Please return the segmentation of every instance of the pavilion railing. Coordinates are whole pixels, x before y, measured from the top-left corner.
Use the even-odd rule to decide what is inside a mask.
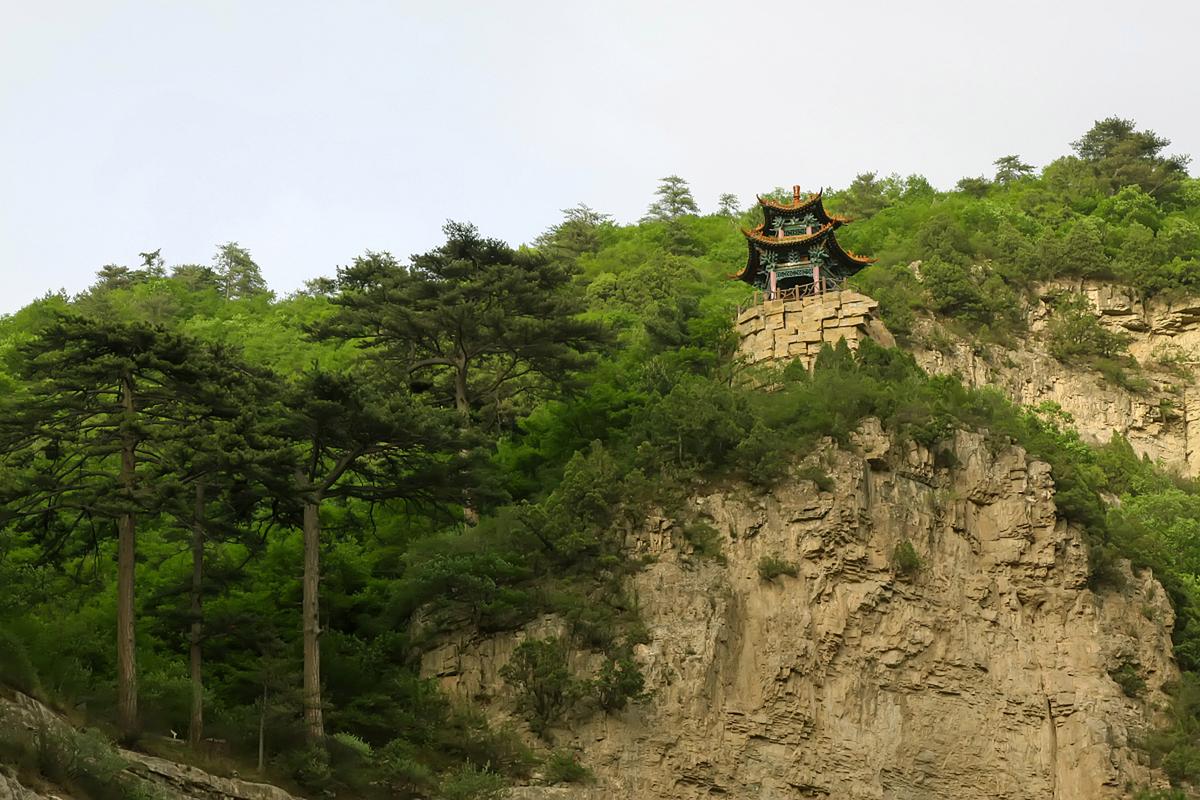
[[[746,310],[762,305],[768,301],[796,301],[808,297],[818,296],[825,293],[844,290],[845,286],[845,280],[832,277],[821,276],[818,282],[812,282],[772,292],[767,290],[756,289],[750,297],[738,305],[736,315],[740,316]]]

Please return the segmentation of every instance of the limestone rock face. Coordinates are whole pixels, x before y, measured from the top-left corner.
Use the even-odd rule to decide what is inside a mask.
[[[875,338],[886,346],[894,346],[894,339],[874,314],[879,304],[868,296],[852,291],[836,291],[794,300],[772,300],[741,311],[736,320],[740,351],[753,363],[775,359],[782,363],[799,359],[809,368],[823,346],[845,340],[851,349],[855,349],[863,338]]]
[[[1130,738],[1153,723],[1165,682],[1178,677],[1169,637],[1173,614],[1165,593],[1151,575],[1126,572],[1124,588],[1093,592],[1087,585],[1087,552],[1081,531],[1057,518],[1050,469],[1014,447],[992,453],[979,435],[960,433],[938,453],[894,442],[874,424],[865,425],[852,452],[828,446],[810,458],[832,476],[835,492],[821,492],[813,481],[795,479],[765,494],[742,486],[693,497],[694,511],[722,533],[724,562],[696,557],[670,520],[653,520],[628,545],[654,559],[631,582],[652,640],[636,650],[651,698],[619,715],[575,720],[556,734],[556,744],[576,747],[599,780],[593,787],[519,790],[525,800],[612,798],[830,798],[994,800],[1092,800],[1127,796],[1128,788],[1162,783],[1130,748]],[[547,619],[530,632],[482,638],[463,632],[426,657],[425,670],[454,695],[489,698],[493,716],[510,717],[513,699],[497,673],[523,635],[544,635]],[[1108,673],[1132,664],[1147,683],[1139,697],[1127,697]],[[762,580],[757,563],[768,554],[795,564],[797,576]],[[910,542],[921,562],[916,572],[900,574],[893,554],[902,542]]]
[[[946,336],[940,349],[919,347],[913,352],[924,369],[937,373],[958,372],[970,386],[996,386],[1022,405],[1055,402],[1074,418],[1074,426],[1091,442],[1107,442],[1115,431],[1127,437],[1137,453],[1178,468],[1192,476],[1200,475],[1200,391],[1193,385],[1200,362],[1200,298],[1140,301],[1129,288],[1090,281],[1045,283],[1028,317],[1031,335],[1007,351],[981,350],[969,342]],[[1132,391],[1118,387],[1084,366],[1061,363],[1047,353],[1039,337],[1049,323],[1051,311],[1046,299],[1060,291],[1083,295],[1103,325],[1132,337],[1129,350],[1143,368],[1147,385],[1144,390]],[[937,323],[924,321],[926,334]]]

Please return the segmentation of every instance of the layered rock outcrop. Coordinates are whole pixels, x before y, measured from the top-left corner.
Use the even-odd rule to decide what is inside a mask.
[[[921,341],[940,341],[937,348],[924,344],[913,349],[919,363],[931,373],[959,373],[969,385],[998,387],[1017,402],[1032,406],[1053,401],[1073,417],[1073,424],[1088,441],[1106,443],[1114,432],[1127,437],[1136,452],[1195,476],[1200,475],[1200,392],[1194,384],[1200,360],[1200,298],[1139,300],[1130,288],[1089,281],[1059,281],[1043,285],[1029,312],[1029,336],[1020,338],[1012,348],[981,347],[978,343],[947,334],[935,320],[923,320],[919,332]],[[1061,363],[1047,352],[1042,336],[1052,316],[1048,299],[1060,291],[1082,295],[1103,325],[1131,337],[1129,351],[1142,368],[1138,377],[1145,385],[1135,391],[1118,386],[1085,365]]]
[[[917,445],[898,446],[874,424],[866,425],[851,452],[827,445],[810,459],[827,471],[836,490],[823,492],[812,480],[792,480],[767,493],[737,486],[693,497],[692,510],[723,536],[723,561],[692,555],[676,521],[656,518],[628,545],[651,561],[631,582],[652,639],[636,653],[647,678],[649,700],[618,715],[576,720],[557,739],[578,749],[598,776],[598,785],[578,789],[523,789],[525,798],[896,798],[1092,800],[1127,796],[1129,789],[1159,781],[1130,745],[1130,738],[1153,723],[1164,683],[1178,677],[1171,655],[1172,610],[1162,588],[1148,573],[1126,573],[1124,588],[1097,593],[1088,587],[1086,547],[1081,530],[1057,518],[1050,470],[1014,446],[993,453],[980,435],[960,432],[936,454]],[[453,694],[489,698],[496,717],[511,716],[512,699],[498,672],[526,632],[483,639],[465,632],[427,655],[423,667]],[[797,573],[763,580],[757,566],[767,556],[788,561]],[[1140,696],[1129,697],[1109,674],[1132,671],[1147,684]],[[910,575],[897,568],[896,554],[910,543],[921,563]]]
[[[894,346],[895,341],[876,315],[878,303],[866,295],[847,290],[830,292],[793,299],[770,300],[739,311],[735,325],[739,340],[739,350],[752,364],[772,360],[783,364],[797,359],[810,369],[823,346],[844,340],[851,349],[856,349],[863,338],[874,338],[886,346]]]

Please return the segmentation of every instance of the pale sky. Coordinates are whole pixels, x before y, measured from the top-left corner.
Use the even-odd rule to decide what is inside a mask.
[[[106,262],[137,266],[139,251],[161,248],[167,263],[209,263],[218,243],[234,239],[250,250],[273,288],[284,293],[372,248],[406,257],[439,244],[445,219],[473,220],[483,232],[518,245],[559,219],[559,210],[582,201],[627,223],[642,215],[659,178],[674,172],[687,179],[704,211],[725,191],[744,201],[776,185],[845,186],[859,171],[922,173],[942,189],[966,175],[990,174],[993,159],[1012,152],[1041,167],[1100,118],[1120,114],[1173,140],[1172,151],[1200,155],[1200,3],[1194,2],[915,2],[654,2],[397,1],[0,0],[0,313],[10,312],[49,290],[82,291]]]

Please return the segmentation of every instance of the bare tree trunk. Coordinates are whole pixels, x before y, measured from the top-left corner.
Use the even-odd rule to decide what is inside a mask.
[[[266,683],[264,680],[263,691],[260,708],[260,715],[258,737],[258,759],[257,768],[259,773],[263,775],[265,768],[265,721],[267,710],[268,696]]]
[[[464,425],[469,425],[470,405],[468,394],[467,374],[467,364],[464,357],[456,364],[455,375],[455,395],[456,409],[463,418]],[[471,526],[478,524],[479,514],[469,490],[463,490],[463,509],[464,521]]]
[[[319,509],[320,497],[306,498],[303,513],[304,565],[303,590],[303,701],[307,739],[310,743],[319,744],[324,740],[320,671],[319,565],[320,529]]]
[[[136,558],[135,533],[136,520],[131,506],[134,498],[136,461],[135,457],[136,439],[128,430],[135,410],[132,378],[124,377],[121,383],[123,409],[128,418],[125,423],[126,430],[123,434],[120,476],[126,502],[131,505],[120,515],[118,523],[117,634],[118,723],[122,736],[128,739],[135,738],[139,732],[138,715],[135,637],[135,609],[134,605]]]
[[[205,485],[202,479],[196,483],[192,530],[192,547],[191,624],[189,641],[190,647],[190,673],[192,697],[189,731],[189,742],[193,748],[198,747],[203,737],[203,675],[202,668],[203,596]]]
[[[456,410],[465,417],[470,415],[470,405],[468,393],[468,367],[465,358],[459,358],[455,365],[455,394]]]

